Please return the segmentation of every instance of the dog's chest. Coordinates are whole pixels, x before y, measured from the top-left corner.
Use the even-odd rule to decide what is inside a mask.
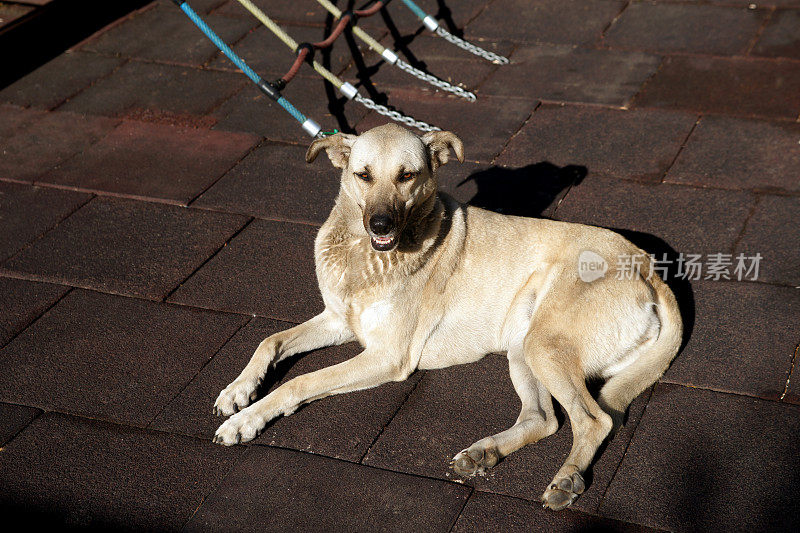
[[[391,298],[386,297],[368,301],[362,301],[354,302],[351,306],[348,318],[351,328],[359,339],[365,344],[374,342],[380,337],[382,332],[391,327],[392,315],[394,308]]]

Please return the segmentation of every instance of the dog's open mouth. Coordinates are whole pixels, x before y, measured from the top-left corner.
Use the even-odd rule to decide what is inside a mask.
[[[371,244],[374,249],[380,251],[387,251],[393,249],[395,245],[397,240],[396,236],[377,236],[371,235]]]

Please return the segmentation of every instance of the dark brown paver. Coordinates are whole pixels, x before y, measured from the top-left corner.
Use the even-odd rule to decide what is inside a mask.
[[[456,453],[481,439],[511,427],[519,413],[520,401],[510,382],[507,362],[503,356],[490,355],[477,363],[426,372],[414,391],[363,460],[367,464],[414,474],[446,479],[461,479],[450,470],[449,461]],[[540,507],[539,498],[568,455],[572,444],[572,434],[568,421],[552,436],[523,448],[507,457],[483,476],[461,481],[480,490],[525,498]],[[597,508],[604,492],[624,454],[625,449],[649,396],[647,391],[632,404],[626,426],[617,434],[593,466],[590,486],[573,507],[591,511]]]
[[[742,253],[749,258],[759,253],[763,258],[760,263],[758,280],[800,286],[800,235],[797,230],[797,225],[800,218],[800,197],[791,197],[762,196],[759,201],[736,248],[736,254]]]
[[[247,35],[232,47],[235,53],[241,57],[247,64],[260,75],[269,79],[277,79],[288,71],[294,61],[295,53],[290,49],[269,30],[253,18],[258,27]],[[314,58],[335,74],[341,71],[351,60],[351,53],[343,38],[339,38],[331,48],[316,52]],[[324,27],[283,26],[284,31],[298,43],[307,42],[318,42],[325,39]],[[209,65],[211,67],[238,71],[238,69],[221,51]],[[304,65],[299,72],[304,76],[312,77],[317,76],[311,65]],[[269,17],[270,10],[262,5],[265,12]],[[296,80],[297,85],[304,82],[301,80]]]
[[[8,25],[32,12],[34,7],[16,4],[4,4],[6,3],[0,5],[0,28]]]
[[[467,161],[460,163],[452,158],[448,164],[437,169],[437,175],[439,190],[447,193],[462,202],[467,203],[477,195],[480,189],[488,183],[502,183],[510,180],[497,180],[493,177],[506,170],[486,163],[476,163]],[[490,178],[481,179],[489,175],[490,170],[492,174]]]
[[[25,0],[24,3],[27,4],[39,6],[43,6],[53,1],[54,0]]]
[[[663,240],[676,251],[687,254],[704,254],[723,253],[730,253],[737,237],[741,232],[750,209],[754,202],[754,197],[748,192],[699,189],[664,184],[656,185],[595,177],[586,179],[579,185],[572,188],[556,212],[556,217],[562,220],[646,233]],[[646,251],[654,253],[658,250],[650,250],[645,246]]]
[[[226,0],[188,0],[189,4],[196,13],[202,14],[208,13],[219,9],[224,4]],[[171,0],[157,0],[156,4],[161,4],[170,6],[174,9],[177,9],[173,1]]]
[[[696,121],[695,115],[649,111],[623,111],[589,107],[545,105],[537,110],[519,133],[512,139],[496,162],[504,166],[519,166],[544,160],[559,165],[579,165],[587,167],[589,175],[607,175],[629,178],[659,181],[675,158]]]
[[[624,7],[624,2],[613,0],[533,0],[515,0],[504,2],[493,2],[472,22],[466,28],[467,37],[497,38],[550,43],[587,45],[593,43],[612,20]]]
[[[48,109],[55,107],[99,79],[109,74],[123,63],[124,59],[77,52],[68,52],[57,57],[4,89],[0,93],[0,101],[7,102],[22,106],[31,106]]]
[[[4,265],[5,269],[83,287],[95,288],[103,291],[141,296],[153,299],[162,299],[223,245],[246,222],[243,217],[196,210],[190,211],[179,207],[109,198],[96,198]]]
[[[555,532],[573,533],[583,531],[601,531],[609,533],[643,531],[651,531],[650,529],[635,525],[599,517],[569,509],[557,513],[543,509],[539,503],[484,492],[476,491],[471,496],[459,517],[452,531],[456,533],[474,533],[494,531],[501,531],[509,533],[526,532],[533,530],[545,530]]]
[[[769,60],[745,58],[717,58],[702,56],[672,56],[665,58],[661,67],[635,100],[635,106],[668,108],[743,116],[783,117],[795,119],[800,111],[800,71],[795,62],[783,60]]]
[[[711,187],[770,190],[800,191],[800,179],[797,172],[800,167],[800,124],[784,122],[772,122],[714,116],[706,116],[701,118],[685,147],[666,176],[665,181]]]
[[[170,5],[158,6],[137,14],[84,44],[80,49],[111,55],[195,66],[200,66],[210,61],[217,54],[218,49],[194,24],[183,12],[170,2]],[[254,19],[237,18],[207,15],[202,18],[222,40],[229,44],[240,39],[259,22]],[[193,1],[188,4],[194,8]]]
[[[778,287],[759,283],[710,281],[693,281],[692,285],[695,309],[694,327],[687,344],[662,379],[669,382],[775,399],[783,392],[794,350],[800,336],[800,291],[794,288]]]
[[[42,412],[34,408],[10,404],[0,403],[0,446],[4,445],[8,442],[35,419]]]
[[[198,199],[193,205],[208,207],[266,218],[321,224],[327,219],[339,190],[340,171],[331,167],[324,153],[312,166],[305,162],[306,147],[275,144],[265,144],[252,152]]]
[[[277,419],[267,427],[254,443],[280,446],[358,462],[413,388],[419,375],[403,382],[386,384],[373,389],[328,397],[305,406],[290,416]],[[219,392],[238,376],[261,341],[270,335],[293,326],[294,324],[263,319],[256,319],[237,333],[179,396],[169,404],[150,427],[156,429],[198,436],[210,440],[219,426],[225,419],[212,414],[212,408]],[[360,345],[352,343],[339,347],[331,347],[291,358],[270,371],[260,390],[260,398],[276,387],[297,376],[347,360],[361,352]]]
[[[248,132],[262,136],[270,140],[286,141],[308,146],[312,139],[301,127],[300,123],[290,115],[280,106],[262,93],[253,84],[248,84],[243,90],[220,107],[215,113],[221,118],[214,128],[224,130]],[[331,131],[335,128],[344,131],[353,131],[353,126],[370,112],[356,101],[345,103],[346,99],[330,85],[323,82],[321,78],[303,78],[297,77],[282,93],[303,115],[316,121],[324,131]]]
[[[637,1],[630,4],[604,35],[604,43],[610,47],[661,52],[686,52],[719,55],[741,55],[745,53],[769,13],[768,9],[749,9],[745,7],[641,2]]]
[[[0,234],[0,261],[9,258],[26,245],[68,216],[91,198],[88,194],[48,189],[26,185],[0,182],[0,220],[2,227]]]
[[[242,454],[242,449],[228,449],[188,438],[145,431],[50,413],[41,416],[4,448],[0,474],[0,482],[4,488],[0,497],[0,503],[4,516],[23,520],[27,523],[61,529],[67,526],[72,528],[152,530],[179,530]]]
[[[226,477],[219,488],[204,503],[187,526],[186,531],[229,529],[240,531],[368,531],[379,529],[391,531],[449,531],[469,494],[468,489],[454,484],[384,471],[346,462],[288,450],[250,446],[244,457]],[[287,504],[287,494],[291,499],[291,504]]]
[[[676,386],[660,385],[651,399],[644,417],[600,509],[602,515],[671,530],[702,530],[773,531],[794,529],[800,509],[797,491],[800,481],[797,459],[800,448],[797,436],[800,431],[800,408],[750,398]],[[778,473],[784,490],[775,490],[771,473]]]
[[[113,129],[117,124],[116,120],[97,117],[90,117],[69,113],[50,113],[29,109],[24,110],[11,106],[0,106],[0,122],[9,121],[0,128],[0,178],[15,180],[33,181],[48,170],[77,153],[86,149]]]
[[[656,71],[661,60],[658,56],[639,52],[589,49],[549,45],[533,45],[518,47],[511,59],[511,64],[498,69],[479,89],[480,93],[504,96],[510,98],[540,99],[561,102],[581,102],[623,106],[627,105],[649,77]]]
[[[14,336],[37,318],[68,291],[68,287],[26,281],[9,278],[0,278],[0,346],[4,345]]]
[[[259,140],[253,136],[245,134],[194,129],[126,121],[94,145],[41,177],[39,181],[125,195],[158,198],[185,204],[198,195],[218,179],[248,152]]]
[[[302,3],[288,3],[282,2],[270,3],[268,11],[262,8],[271,19],[280,24],[311,25],[316,25],[320,26],[324,24],[327,12],[322,6],[315,2],[307,2],[303,1]],[[219,7],[214,10],[215,14],[223,14],[227,16],[250,17],[250,13],[236,0],[227,0]],[[165,3],[172,1],[170,0],[160,0]]]
[[[0,400],[119,422],[141,427],[146,426],[236,331],[246,321],[244,317],[190,309],[80,290],[71,293],[0,351],[4,371],[0,377]]]
[[[514,100],[484,97],[480,99],[480,105],[460,98],[426,94],[421,92],[397,89],[391,92],[389,103],[403,113],[453,132],[459,136],[464,144],[465,160],[476,162],[489,162],[500,152],[507,141],[526,121],[537,104],[537,101]],[[392,120],[373,112],[357,126],[359,133]]]
[[[108,77],[101,80],[72,98],[59,109],[94,114],[116,116],[136,116],[148,111],[151,115],[183,118],[189,124],[210,113],[221,103],[239,90],[248,81],[244,75],[231,72],[208,71],[179,66],[131,61],[118,69]]]
[[[259,220],[255,220],[181,286],[169,300],[175,302],[207,308],[260,315],[292,322],[300,322],[308,319],[324,310],[316,279],[313,255],[313,242],[319,228],[303,224]]]
[[[788,57],[796,59],[800,59],[800,15],[800,10],[777,10],[772,16],[751,53],[755,55],[769,57]]]
[[[304,1],[291,3],[275,2],[263,5],[257,4],[270,18],[281,26],[285,26],[290,35],[294,36],[298,26],[307,26],[316,27],[316,32],[313,36],[314,41],[322,40],[325,29],[329,30],[335,26],[335,21],[325,8],[316,2],[308,2]],[[229,0],[213,12],[217,14],[222,14],[227,16],[244,17],[251,17],[250,13],[236,0]],[[380,14],[368,18],[362,18],[358,21],[359,27],[371,34],[376,30],[384,33],[386,28]],[[344,10],[348,7],[333,1],[334,5],[339,4],[340,9]],[[407,23],[408,17],[403,17],[402,22]],[[359,8],[359,4],[352,7]],[[338,42],[344,42],[343,38]]]

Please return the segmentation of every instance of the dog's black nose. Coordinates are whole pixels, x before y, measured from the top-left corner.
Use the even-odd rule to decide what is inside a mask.
[[[369,222],[370,230],[377,235],[386,235],[393,229],[394,221],[388,214],[375,214],[370,218]]]

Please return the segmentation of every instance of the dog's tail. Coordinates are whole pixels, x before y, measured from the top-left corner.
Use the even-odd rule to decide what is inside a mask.
[[[624,414],[630,402],[659,379],[667,369],[682,345],[683,325],[679,308],[672,290],[657,276],[652,276],[650,282],[655,292],[654,310],[660,323],[658,334],[651,342],[641,348],[641,351],[635,362],[610,378],[601,389],[598,402],[605,411],[613,417],[615,430],[621,425]]]

